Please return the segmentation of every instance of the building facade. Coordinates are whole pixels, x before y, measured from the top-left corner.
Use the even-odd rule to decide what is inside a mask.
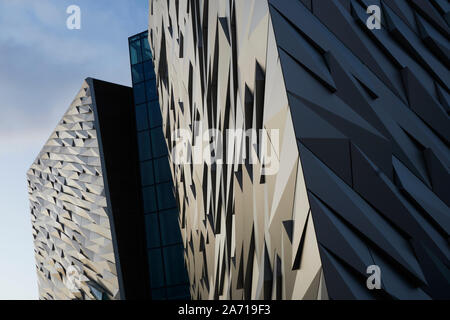
[[[40,295],[40,299],[190,299],[189,284],[183,256],[184,251],[178,222],[179,214],[175,199],[166,143],[162,131],[162,120],[159,106],[154,69],[146,31],[129,38],[130,57],[133,89],[88,78],[54,132],[27,173],[29,188]]]
[[[89,78],[83,84],[81,89],[31,167],[27,174],[31,209],[36,262],[39,284],[40,299],[123,299],[150,298],[150,291],[143,217],[139,199],[139,173],[136,166],[137,158],[137,146],[132,88],[125,87]]]
[[[448,68],[448,7],[443,1],[257,0],[200,0],[180,1],[150,0],[149,39],[153,55],[165,137],[167,142],[180,214],[180,222],[192,297],[198,299],[436,299],[450,298],[450,233],[449,122],[450,102]],[[368,28],[367,7],[376,2],[381,15],[381,29]],[[221,135],[228,130],[257,133],[231,139]],[[218,149],[223,158],[242,161],[218,161]],[[197,162],[198,150],[205,150]],[[202,135],[209,130],[219,134]]]
[[[148,41],[148,31],[129,37],[130,57],[134,98],[134,106],[136,118],[136,132],[138,143],[139,161],[137,165],[140,171],[140,192],[143,203],[143,214],[145,221],[146,242],[152,299],[160,300],[171,299],[190,299],[189,285],[184,260],[184,252],[178,220],[179,214],[174,194],[172,178],[169,165],[168,152],[162,129],[162,121],[157,92],[155,75],[151,52]]]

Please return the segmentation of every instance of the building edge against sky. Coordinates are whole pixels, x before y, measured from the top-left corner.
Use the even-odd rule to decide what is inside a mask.
[[[134,133],[134,115],[132,107],[133,96],[130,88],[88,78],[29,171],[28,176],[36,261],[41,299],[116,299],[148,297],[148,281],[144,240],[143,220],[139,207],[137,182],[138,174],[135,168],[136,140]]]
[[[383,29],[370,32],[365,25],[366,11],[361,2],[310,0],[294,1],[272,0],[168,1],[150,0],[149,31],[129,37],[133,89],[88,78],[27,174],[41,299],[204,299],[448,299],[450,294],[449,139],[449,79],[442,71],[448,63],[439,44],[450,33],[439,6],[383,1]],[[256,158],[239,163],[216,163],[212,154],[204,163],[178,163],[175,158],[176,129],[185,129],[196,143],[198,130],[264,130],[267,136],[252,136],[226,143],[225,154],[257,154]],[[367,269],[375,266],[381,270],[381,290],[367,289]],[[268,139],[268,152],[278,164],[276,172],[267,173],[267,157],[257,153]],[[273,140],[270,131],[278,131],[278,141]]]
[[[129,37],[130,59],[133,89],[88,78],[64,117],[44,147],[28,173],[30,198],[40,294],[40,299],[190,299],[189,285],[184,264],[177,210],[167,155],[167,147],[164,140],[151,53],[146,32]]]
[[[371,30],[366,26],[368,1],[280,0],[238,1],[176,1],[150,0],[149,39],[154,57],[164,133],[169,149],[180,214],[180,220],[192,297],[199,299],[448,299],[450,294],[450,193],[449,113],[450,105],[448,62],[443,44],[449,36],[445,4],[439,1],[382,1],[382,28]],[[279,130],[279,150],[274,142],[268,147],[279,159],[279,172],[274,175],[263,174],[263,157],[252,163],[215,163],[212,154],[206,155],[208,161],[203,163],[177,163],[173,157],[177,144],[176,129],[186,130],[192,139],[187,142],[193,149],[198,125],[204,130],[253,129]],[[249,153],[261,141],[244,138],[240,141],[225,141],[225,153]],[[367,286],[368,270],[374,267],[381,269],[381,290],[369,290]]]
[[[184,252],[178,220],[179,214],[175,198],[169,163],[167,146],[162,131],[162,121],[158,98],[154,68],[148,40],[148,31],[129,37],[130,58],[134,96],[134,104],[136,119],[136,132],[138,143],[138,161],[136,165],[140,171],[140,181],[142,201],[143,206],[142,211],[145,221],[146,243],[149,265],[151,292],[152,298],[157,300],[174,299],[190,299],[189,285],[184,260]]]

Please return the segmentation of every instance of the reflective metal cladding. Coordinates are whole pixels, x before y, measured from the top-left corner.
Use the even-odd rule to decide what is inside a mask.
[[[448,4],[439,0],[391,1],[311,0],[150,0],[149,31],[129,38],[133,89],[88,78],[27,173],[40,299],[390,299],[450,299],[450,151],[450,101]]]
[[[41,299],[132,299],[149,297],[149,280],[145,246],[144,221],[138,196],[137,147],[131,88],[121,86],[89,78],[83,84],[81,89],[27,173],[31,208],[36,264],[39,282],[39,294]]]
[[[368,28],[367,1],[296,0],[198,0],[182,1],[150,0],[149,39],[153,54],[165,136],[168,146],[180,215],[180,220],[192,297],[198,299],[432,299],[449,298],[450,290],[450,233],[449,120],[450,102],[448,68],[448,10],[444,1],[380,1],[381,28]],[[227,138],[225,132],[230,131],[251,133]],[[203,152],[199,162],[194,150]],[[266,171],[273,162],[276,170]],[[230,158],[244,161],[217,161]]]

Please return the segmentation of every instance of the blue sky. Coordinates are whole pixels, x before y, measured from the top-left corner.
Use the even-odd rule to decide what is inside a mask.
[[[37,299],[38,295],[26,178],[26,173],[41,148],[77,93],[85,78],[90,77],[131,86],[127,38],[146,29],[148,24],[148,0],[0,0],[0,185],[0,299]],[[81,30],[70,30],[66,28],[67,7],[73,4],[81,7]]]

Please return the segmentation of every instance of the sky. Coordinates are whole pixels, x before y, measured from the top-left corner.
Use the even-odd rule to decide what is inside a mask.
[[[38,294],[26,176],[26,172],[78,92],[85,78],[90,77],[130,86],[131,82],[127,37],[148,29],[148,0],[0,0],[0,271],[0,300],[38,299]],[[71,4],[81,8],[81,30],[69,30],[65,24],[69,16],[66,11]]]

